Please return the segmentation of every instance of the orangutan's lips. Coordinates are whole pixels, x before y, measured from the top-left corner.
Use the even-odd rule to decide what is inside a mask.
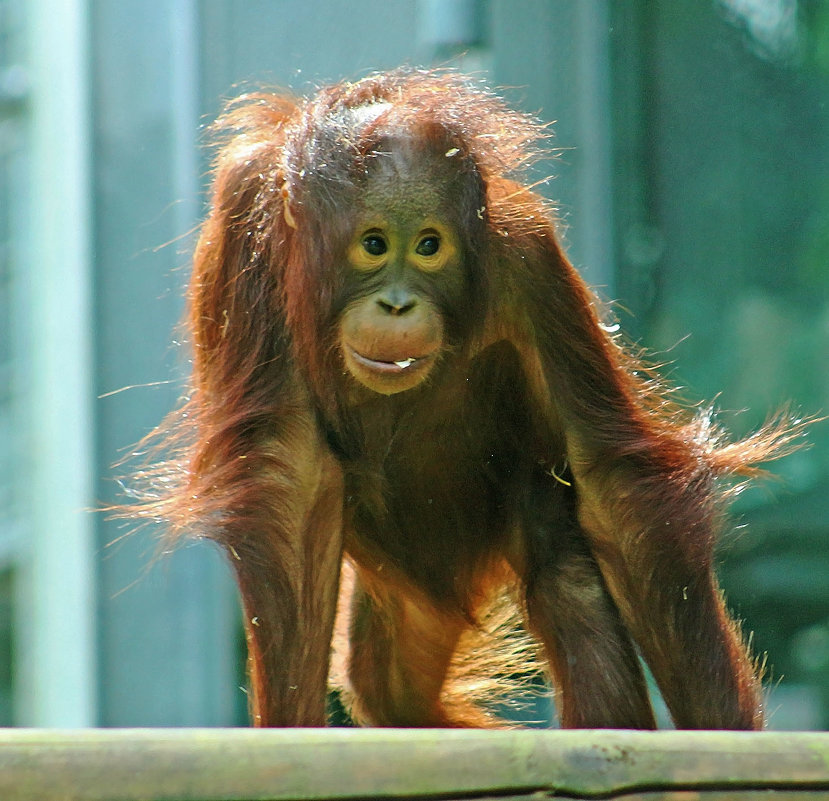
[[[349,346],[349,353],[356,363],[368,369],[378,372],[388,374],[399,374],[412,369],[423,365],[429,361],[433,354],[417,357],[412,356],[397,360],[389,361],[371,358],[360,353]]]

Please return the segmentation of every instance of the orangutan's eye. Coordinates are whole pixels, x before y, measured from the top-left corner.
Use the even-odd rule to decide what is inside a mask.
[[[364,237],[362,241],[362,246],[366,253],[376,257],[381,256],[387,252],[388,248],[386,241],[379,235],[375,234],[371,234]]]
[[[420,240],[416,248],[416,254],[423,256],[432,256],[436,254],[440,247],[440,240],[437,236],[429,235]]]

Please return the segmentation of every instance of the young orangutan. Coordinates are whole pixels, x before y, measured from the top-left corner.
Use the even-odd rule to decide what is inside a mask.
[[[452,692],[453,665],[477,656],[456,653],[511,576],[520,582],[527,627],[540,643],[553,678],[561,723],[568,727],[654,727],[654,718],[636,649],[646,659],[678,728],[757,729],[763,724],[760,683],[712,573],[712,546],[722,522],[721,479],[753,473],[756,464],[782,454],[798,432],[780,422],[740,442],[727,442],[706,412],[686,413],[603,325],[593,297],[561,251],[550,209],[520,178],[544,129],[456,75],[397,71],[323,89],[309,100],[257,94],[241,99],[218,124],[225,137],[216,160],[212,207],[201,232],[190,289],[189,323],[193,348],[192,396],[167,430],[173,458],[154,472],[159,493],[144,511],[221,544],[235,573],[245,609],[254,723],[261,726],[322,726],[331,644],[343,559],[351,564],[347,695],[356,720],[373,725],[452,726],[488,724],[490,715]]]

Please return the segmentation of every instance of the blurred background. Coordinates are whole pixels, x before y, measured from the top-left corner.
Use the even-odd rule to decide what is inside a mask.
[[[570,258],[616,307],[629,337],[653,350],[690,402],[716,398],[731,429],[743,434],[787,401],[808,413],[829,412],[829,6],[816,0],[171,0],[0,0],[0,725],[80,726],[231,725],[247,722],[241,619],[229,575],[214,549],[194,543],[158,560],[157,531],[136,532],[89,510],[121,499],[115,463],[177,403],[187,370],[187,349],[176,344],[195,226],[204,212],[207,165],[204,129],[228,98],[251,86],[274,85],[304,92],[321,83],[400,65],[453,65],[499,88],[517,106],[553,122],[558,158],[539,165],[540,176],[553,175],[544,190],[561,206]],[[772,729],[829,727],[829,423],[812,428],[812,446],[773,467],[779,479],[739,497],[736,529],[725,538],[719,563],[722,582],[758,653],[766,653]]]

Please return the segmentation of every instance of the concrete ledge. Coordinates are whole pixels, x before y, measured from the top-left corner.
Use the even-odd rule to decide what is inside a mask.
[[[339,729],[285,730],[220,729],[122,730],[10,730],[0,731],[0,798],[4,801],[270,801],[340,799],[538,799],[555,798],[602,799],[796,799],[829,798],[829,735],[806,733],[562,731],[512,731]]]

